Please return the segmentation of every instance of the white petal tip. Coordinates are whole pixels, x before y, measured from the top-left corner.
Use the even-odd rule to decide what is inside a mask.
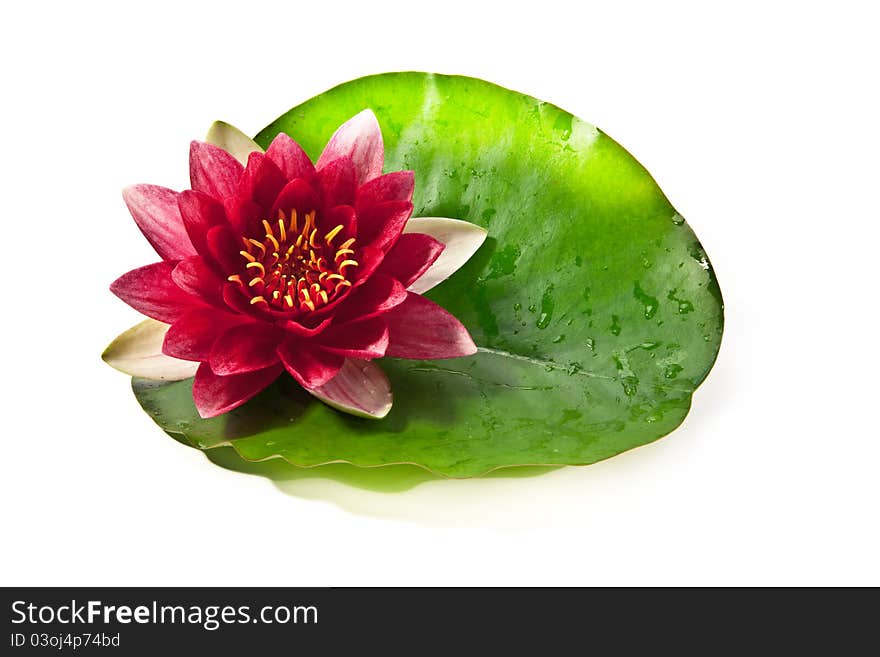
[[[246,165],[248,157],[252,152],[265,152],[259,145],[239,129],[223,121],[215,121],[211,126],[206,137],[206,142],[224,149],[232,155],[241,163]]]
[[[147,319],[119,335],[102,353],[102,359],[113,368],[131,376],[161,381],[177,381],[193,377],[198,367],[198,363],[173,358],[162,353],[162,344],[169,325],[151,319]]]
[[[429,290],[450,276],[467,262],[483,244],[488,234],[485,228],[463,220],[440,217],[417,217],[409,219],[404,230],[405,233],[419,233],[428,234],[444,244],[446,248],[426,272],[410,286],[409,291],[421,294]]]

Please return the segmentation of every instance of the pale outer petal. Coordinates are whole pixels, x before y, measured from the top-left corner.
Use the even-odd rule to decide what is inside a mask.
[[[430,235],[445,245],[445,249],[427,271],[409,287],[410,291],[421,294],[429,290],[450,276],[468,261],[486,240],[487,232],[484,228],[462,220],[438,217],[414,217],[409,220],[404,229],[404,233],[421,233]]]
[[[132,376],[163,381],[175,381],[193,377],[200,363],[173,358],[162,353],[162,344],[169,325],[152,319],[147,319],[119,335],[106,349],[102,355],[103,360],[116,369]]]
[[[265,152],[262,148],[253,140],[236,127],[221,121],[215,121],[210,128],[206,137],[206,142],[224,149],[244,165],[247,165],[248,155],[252,152]]]
[[[315,165],[318,171],[340,157],[350,157],[354,164],[358,180],[358,184],[362,185],[382,174],[384,159],[384,147],[380,126],[374,113],[369,109],[365,109],[339,127],[328,142]]]
[[[389,381],[383,370],[376,364],[371,361],[348,358],[337,375],[326,384],[318,388],[307,390],[311,394],[328,405],[343,412],[360,417],[372,419],[380,419],[385,417],[391,409],[393,400]]]

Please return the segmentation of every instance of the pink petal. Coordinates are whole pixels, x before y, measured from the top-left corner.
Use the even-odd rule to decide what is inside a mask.
[[[317,175],[318,182],[323,194],[324,204],[328,206],[345,205],[353,205],[357,187],[355,170],[354,165],[350,158],[344,157],[329,163],[320,170]]]
[[[439,306],[420,295],[408,293],[406,301],[382,317],[388,322],[390,334],[390,342],[386,352],[387,356],[412,359],[436,359],[466,356],[476,353],[477,349],[467,330],[455,317]]]
[[[312,342],[308,342],[295,338],[288,338],[278,348],[278,354],[289,373],[305,388],[315,388],[323,385],[333,378],[342,366],[344,360],[342,356],[325,351]]]
[[[398,240],[386,255],[378,272],[394,277],[402,283],[404,287],[408,287],[424,273],[437,259],[444,250],[445,245],[427,234],[407,233],[400,236]]]
[[[210,365],[215,374],[226,376],[262,369],[278,362],[277,348],[283,336],[281,330],[267,323],[258,322],[237,326],[224,332],[214,344],[210,356]]]
[[[330,163],[342,157],[350,157],[354,164],[358,183],[362,185],[382,174],[384,159],[384,150],[381,132],[377,119],[371,110],[366,109],[344,123],[333,135],[318,160],[316,167],[319,171]]]
[[[362,321],[335,325],[323,332],[318,340],[322,347],[328,351],[348,357],[372,359],[384,356],[389,342],[389,330],[384,320],[380,317]]]
[[[391,387],[387,377],[378,365],[369,361],[348,358],[335,377],[322,386],[308,391],[314,396],[334,408],[357,416],[380,419],[387,415],[392,405]]]
[[[367,208],[378,203],[389,201],[411,201],[414,189],[414,171],[397,171],[377,177],[363,185],[357,190],[356,201],[356,206],[359,210]]]
[[[243,170],[242,165],[230,154],[221,148],[203,142],[192,141],[190,152],[190,176],[192,189],[203,192],[219,200],[235,196]]]
[[[204,308],[189,311],[172,324],[165,335],[162,350],[166,355],[186,360],[199,361],[205,361],[209,359],[213,345],[218,338],[227,330],[249,319],[218,311],[211,308]]]
[[[412,213],[413,205],[407,201],[389,201],[377,204],[358,212],[358,243],[362,245],[367,244],[384,251],[388,251],[400,235]]]
[[[287,180],[303,178],[310,182],[315,174],[314,166],[308,156],[298,144],[286,134],[280,132],[272,142],[266,152],[267,157],[271,159],[281,171]]]
[[[172,272],[172,280],[183,290],[201,299],[210,305],[223,307],[222,288],[224,283],[201,256],[195,255],[181,261],[175,266]]]
[[[178,195],[177,202],[182,221],[189,239],[197,252],[204,255],[207,251],[207,232],[213,227],[228,224],[223,204],[204,193],[190,190],[185,190]]]
[[[177,193],[169,189],[154,185],[140,184],[123,189],[123,198],[138,227],[162,259],[173,261],[180,260],[195,253],[194,249],[187,236],[178,206]]]
[[[280,364],[262,370],[229,376],[219,376],[212,371],[207,363],[203,363],[197,370],[193,386],[193,398],[201,418],[214,417],[236,408],[256,395],[273,382],[284,370]]]
[[[408,294],[403,284],[393,277],[377,273],[372,276],[361,286],[352,292],[335,314],[335,321],[340,323],[363,320],[384,313],[401,304],[406,300]]]
[[[203,306],[202,302],[180,289],[171,278],[172,265],[163,261],[127,272],[111,284],[110,290],[125,302],[148,317],[167,323],[172,323],[183,315],[189,309]]]

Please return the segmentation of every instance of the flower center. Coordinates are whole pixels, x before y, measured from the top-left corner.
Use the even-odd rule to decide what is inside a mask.
[[[277,310],[291,310],[310,312],[330,303],[353,284],[348,277],[350,270],[358,266],[353,248],[355,237],[345,238],[343,225],[339,224],[322,235],[316,224],[314,210],[300,218],[294,208],[289,217],[279,209],[277,221],[261,220],[264,236],[260,239],[241,237],[245,248],[239,252],[244,259],[244,275],[234,274],[228,277],[229,281],[239,284],[250,300],[251,305],[258,305]]]

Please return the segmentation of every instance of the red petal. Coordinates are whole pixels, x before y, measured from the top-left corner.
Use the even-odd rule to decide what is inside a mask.
[[[267,213],[274,203],[277,196],[285,185],[287,181],[278,167],[262,152],[253,152],[249,154],[248,163],[242,176],[238,194],[240,199],[251,199]]]
[[[348,357],[370,359],[384,357],[389,341],[389,330],[384,320],[380,317],[364,321],[354,322],[346,324],[336,324],[323,332],[318,340],[323,348],[328,351]]]
[[[428,235],[417,233],[408,233],[400,236],[398,240],[386,255],[377,272],[389,275],[400,281],[404,287],[408,287],[416,280],[434,263],[446,247],[443,243]]]
[[[344,357],[324,350],[311,341],[305,341],[295,338],[288,338],[278,348],[278,354],[289,373],[305,388],[315,388],[323,385],[333,378],[342,366],[344,361]]]
[[[126,188],[123,192],[123,198],[138,227],[163,260],[180,260],[196,253],[187,236],[178,206],[177,193],[164,187],[143,184]]]
[[[207,253],[207,232],[213,227],[228,224],[223,204],[204,193],[190,190],[179,193],[177,200],[180,214],[188,237],[198,253],[203,254]]]
[[[358,251],[358,261],[359,265],[354,273],[354,277],[353,282],[355,286],[361,285],[367,281],[372,274],[376,271],[383,261],[385,254],[381,249],[368,245],[361,247]]]
[[[312,337],[319,334],[325,330],[333,321],[331,317],[324,320],[312,327],[306,326],[295,321],[288,321],[278,325],[279,327],[295,336],[306,337]]]
[[[268,217],[268,213],[266,209],[250,198],[235,198],[229,200],[225,205],[230,225],[237,234],[244,234],[252,232],[254,228],[260,226],[260,220]]]
[[[308,156],[298,144],[286,134],[280,132],[272,142],[266,152],[266,156],[274,162],[288,181],[297,178],[303,178],[309,181],[313,179],[315,172],[314,166]]]
[[[183,290],[195,296],[212,305],[222,307],[223,303],[222,292],[223,282],[201,256],[195,255],[181,261],[175,266],[172,272],[172,280]]]
[[[189,311],[171,325],[165,336],[162,349],[164,354],[185,360],[200,361],[208,361],[214,343],[225,331],[234,326],[248,320],[244,318],[210,308],[203,308]]]
[[[285,185],[278,195],[273,204],[269,218],[270,220],[277,220],[279,210],[283,211],[289,220],[291,211],[295,209],[298,214],[298,227],[302,229],[305,214],[317,210],[320,206],[320,199],[312,186],[305,179],[299,178],[291,181]]]
[[[405,301],[408,294],[404,286],[396,279],[383,274],[376,273],[372,276],[361,286],[352,292],[340,306],[335,315],[335,321],[340,323],[363,320],[386,312],[399,305]]]
[[[356,237],[357,233],[357,219],[355,209],[349,205],[341,205],[328,209],[319,217],[321,229],[325,234],[334,228],[338,225],[342,225],[343,227],[341,234],[347,237]],[[337,245],[343,241],[343,238],[337,236],[333,242]]]
[[[171,278],[172,265],[166,262],[159,262],[127,272],[111,284],[110,290],[125,302],[148,317],[171,324],[184,313],[191,308],[203,306],[202,302],[180,289]]]
[[[356,206],[360,211],[378,203],[389,201],[411,201],[414,189],[414,171],[397,171],[375,178],[359,188],[356,195]]]
[[[210,356],[210,365],[215,374],[226,376],[258,370],[277,363],[279,359],[276,350],[283,336],[282,331],[270,324],[258,322],[237,326],[224,332],[214,344]]]
[[[326,206],[347,205],[353,205],[357,188],[354,164],[349,157],[343,157],[324,166],[317,174],[318,183],[323,193],[324,202]]]
[[[243,245],[235,236],[232,229],[227,225],[212,227],[207,234],[208,253],[220,272],[231,273],[238,271],[245,262],[240,254]]]
[[[409,292],[406,301],[399,306],[383,316],[389,325],[390,341],[386,355],[393,357],[413,359],[431,359],[450,358],[471,355],[478,351],[466,329],[457,319],[445,310],[422,296]]]
[[[360,245],[368,244],[387,252],[403,231],[405,224],[412,214],[413,204],[407,201],[390,201],[377,204],[358,212],[358,241]]]
[[[195,404],[201,417],[206,418],[214,417],[234,409],[253,397],[273,382],[284,369],[280,364],[265,369],[238,375],[220,376],[212,372],[208,364],[204,362],[197,371],[193,386],[193,396]]]
[[[319,171],[330,163],[342,157],[350,157],[354,164],[359,186],[382,174],[384,151],[380,126],[372,111],[364,110],[343,124],[334,134],[326,146],[315,167]]]
[[[192,189],[203,192],[217,199],[221,200],[236,194],[243,169],[242,165],[230,154],[221,148],[202,142],[192,141],[190,152],[190,176]]]

